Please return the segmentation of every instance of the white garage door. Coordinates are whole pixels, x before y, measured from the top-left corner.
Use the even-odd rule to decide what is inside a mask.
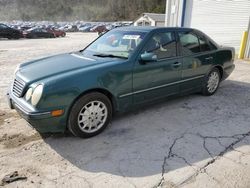
[[[239,50],[240,44],[243,31],[246,31],[248,27],[250,12],[250,0],[187,0],[187,5],[185,17],[185,26],[199,29],[207,34],[216,41],[219,45],[231,46],[236,48],[236,54]]]

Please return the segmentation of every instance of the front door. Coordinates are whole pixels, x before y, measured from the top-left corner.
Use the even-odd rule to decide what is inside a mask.
[[[167,32],[156,33],[152,35],[148,42],[145,46],[141,53],[152,53],[157,56],[157,60],[150,62],[141,62],[138,60],[135,65],[133,72],[133,96],[134,104],[138,104],[151,101],[157,99],[161,98],[178,93],[179,91],[179,82],[181,78],[182,60],[180,57],[177,57],[176,37],[174,32],[165,31]]]

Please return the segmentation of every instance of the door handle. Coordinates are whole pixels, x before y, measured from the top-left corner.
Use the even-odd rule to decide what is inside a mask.
[[[214,58],[211,56],[206,58],[204,59],[206,60],[212,60]]]
[[[181,66],[181,63],[180,62],[176,62],[171,65],[175,68],[177,68]]]

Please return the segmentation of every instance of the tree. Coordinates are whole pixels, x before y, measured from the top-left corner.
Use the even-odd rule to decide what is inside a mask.
[[[62,21],[85,20],[94,21],[110,21],[129,20],[133,20],[137,17],[144,12],[165,13],[165,0],[100,0],[35,0],[0,0],[0,20],[6,19],[9,20],[13,19],[30,20],[39,20]],[[9,7],[7,12],[6,7]]]

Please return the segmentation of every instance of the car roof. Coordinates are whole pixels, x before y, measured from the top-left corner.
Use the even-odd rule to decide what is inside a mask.
[[[134,31],[149,32],[155,30],[160,30],[165,29],[174,31],[178,30],[179,31],[189,31],[196,30],[192,28],[176,27],[163,27],[147,26],[129,26],[125,27],[119,27],[114,30],[127,31]]]

